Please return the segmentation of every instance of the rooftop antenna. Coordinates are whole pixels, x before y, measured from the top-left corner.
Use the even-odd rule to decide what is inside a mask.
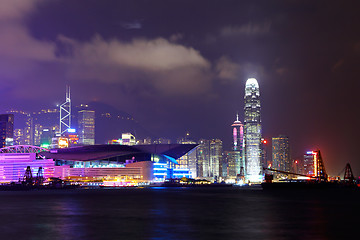
[[[67,85],[66,88],[66,101],[62,104],[60,106],[60,133],[61,135],[66,132],[70,127],[71,129],[71,105],[70,90],[70,86]]]

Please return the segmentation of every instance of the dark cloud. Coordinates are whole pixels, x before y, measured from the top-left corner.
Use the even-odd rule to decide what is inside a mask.
[[[239,26],[227,26],[221,29],[220,34],[224,37],[233,37],[242,36],[247,35],[245,36],[257,35],[261,35],[269,33],[271,28],[271,22],[267,22],[259,24],[260,23],[255,23],[249,22],[249,23]]]

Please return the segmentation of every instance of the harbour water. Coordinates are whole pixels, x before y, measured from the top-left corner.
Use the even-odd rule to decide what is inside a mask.
[[[289,190],[267,191],[259,189],[243,189],[235,188],[148,188],[126,189],[60,190],[4,191],[0,192],[0,239],[8,240],[13,239],[51,240],[82,239],[201,239],[324,239],[345,239],[350,238],[357,239],[360,235],[358,230],[360,194],[359,189],[305,190]]]

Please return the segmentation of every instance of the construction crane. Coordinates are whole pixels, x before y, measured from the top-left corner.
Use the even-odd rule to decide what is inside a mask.
[[[300,176],[309,177],[313,180],[315,180],[321,182],[323,181],[324,182],[328,181],[328,176],[326,172],[325,168],[321,155],[320,150],[318,150],[313,152],[315,159],[314,165],[314,169],[315,175],[313,176],[285,171],[277,170],[278,169],[266,168],[265,167],[262,169],[271,171],[285,174],[290,175]]]
[[[30,166],[27,166],[22,182],[22,184],[27,185],[32,185],[33,183],[33,179],[32,172]]]

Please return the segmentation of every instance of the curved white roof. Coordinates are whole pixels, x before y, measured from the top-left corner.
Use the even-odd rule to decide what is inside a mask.
[[[259,88],[259,86],[257,80],[254,78],[249,78],[246,82],[246,87],[252,87]]]

